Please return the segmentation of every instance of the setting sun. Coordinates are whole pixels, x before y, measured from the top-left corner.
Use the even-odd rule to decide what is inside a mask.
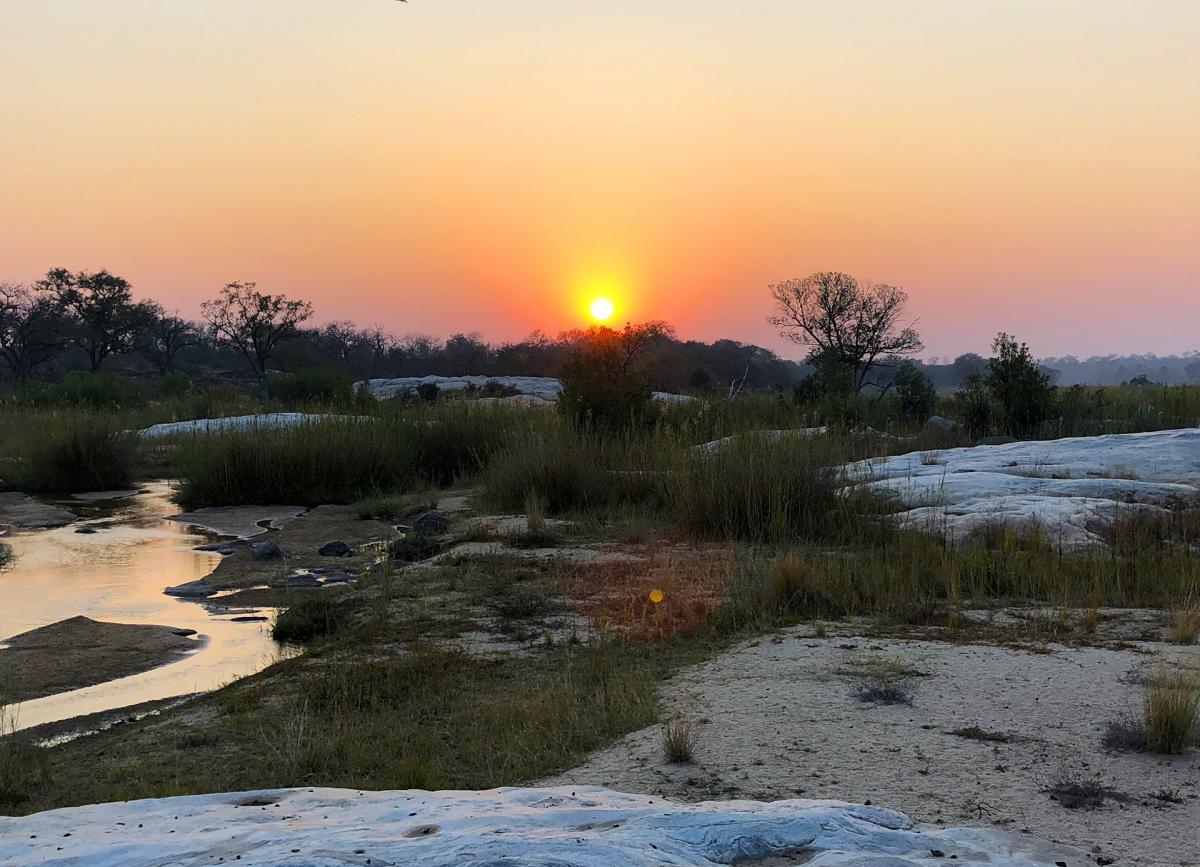
[[[591,302],[589,309],[591,314],[594,319],[600,322],[604,322],[610,319],[614,312],[614,306],[611,300],[607,298],[597,298]]]

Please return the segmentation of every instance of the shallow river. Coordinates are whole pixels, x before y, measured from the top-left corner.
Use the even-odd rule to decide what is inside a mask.
[[[197,650],[156,669],[102,684],[25,702],[17,710],[17,727],[23,728],[76,716],[214,688],[264,668],[281,650],[269,635],[269,622],[235,622],[234,616],[269,615],[270,610],[225,609],[163,595],[163,588],[206,576],[216,567],[221,555],[192,550],[209,539],[189,532],[186,525],[164,519],[180,509],[170,502],[167,483],[154,483],[127,499],[95,503],[63,503],[82,516],[80,521],[62,528],[33,531],[13,531],[2,538],[15,554],[11,566],[0,571],[0,645],[5,638],[77,615],[108,622],[154,624],[194,629],[205,639]],[[100,531],[86,535],[75,531],[86,523]]]

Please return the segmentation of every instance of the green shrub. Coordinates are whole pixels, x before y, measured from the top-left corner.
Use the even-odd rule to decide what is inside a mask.
[[[269,382],[270,399],[290,405],[321,404],[330,405],[348,405],[353,399],[353,378],[344,370],[336,366],[325,365],[301,368],[292,374],[272,377]]]
[[[287,642],[302,642],[336,632],[340,625],[341,608],[337,605],[337,601],[326,598],[309,598],[292,605],[278,613],[272,627],[272,636],[276,641]]]
[[[1025,343],[1019,343],[1006,333],[1000,333],[994,341],[995,357],[989,361],[985,383],[1001,408],[1006,433],[1016,437],[1025,437],[1037,434],[1041,426],[1054,412],[1056,399],[1055,390],[1048,377],[1037,365]]]
[[[670,333],[670,328],[663,323],[650,323],[642,325],[627,325],[621,332],[601,326],[591,329],[565,362],[560,375],[562,390],[557,401],[558,410],[573,424],[618,429],[643,423],[649,416],[652,392],[650,376],[641,363],[641,356],[653,342]]]
[[[932,381],[912,362],[906,360],[899,365],[895,377],[895,388],[899,403],[899,411],[901,420],[923,422],[933,414],[936,405],[937,393]]]

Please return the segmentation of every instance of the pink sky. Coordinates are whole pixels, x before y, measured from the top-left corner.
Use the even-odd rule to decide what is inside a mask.
[[[906,287],[930,356],[985,350],[997,330],[1013,331],[1041,355],[1200,350],[1200,64],[1195,53],[1200,4],[1180,0],[1141,4],[1019,0],[811,3],[794,0],[567,3],[550,0],[275,0],[148,3],[137,0],[58,0],[52,3],[7,3],[0,13],[0,112],[6,130],[0,138],[0,279],[30,281],[53,266],[111,269],[132,279],[138,291],[191,314],[227,280],[246,280],[315,302],[319,321],[348,318],[405,332],[479,331],[493,341],[578,326],[592,294],[612,294],[619,319],[667,318],[687,337],[761,342],[797,356],[766,324],[768,283],[819,270],[840,270]]]

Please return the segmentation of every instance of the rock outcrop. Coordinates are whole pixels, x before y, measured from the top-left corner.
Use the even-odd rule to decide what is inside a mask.
[[[988,863],[993,867],[1082,866],[1089,863],[1079,851],[990,829],[922,827],[892,809],[827,801],[793,800],[776,802],[732,801],[689,804],[589,787],[545,789],[502,789],[479,792],[370,792],[316,788],[192,796],[67,808],[15,819],[0,818],[0,861],[7,865],[87,864],[93,867],[146,867],[150,865],[275,864],[339,867],[349,864],[403,864],[409,867],[441,867],[464,864],[535,864],[562,867],[711,867],[715,864],[820,864],[829,867],[872,864]]]

